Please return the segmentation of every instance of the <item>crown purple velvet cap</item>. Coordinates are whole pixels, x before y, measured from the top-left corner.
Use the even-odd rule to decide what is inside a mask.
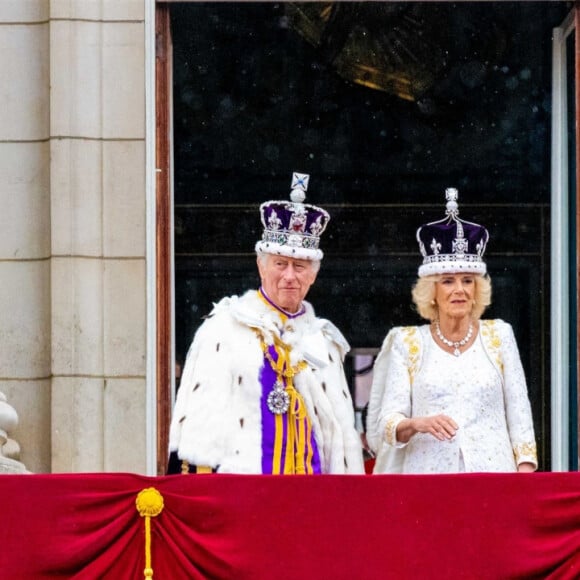
[[[267,253],[300,259],[313,260],[322,260],[323,252],[319,249],[320,237],[327,225],[330,217],[326,211],[316,206],[303,203],[308,186],[309,174],[293,173],[291,188],[291,201],[272,201],[264,202],[260,207],[261,220],[264,227],[262,239],[256,243],[255,249],[257,253]]]
[[[423,262],[418,271],[419,277],[424,277],[430,275],[460,273],[486,274],[487,270],[483,257],[489,238],[489,233],[484,226],[462,220],[458,217],[459,212],[457,200],[459,192],[454,188],[447,188],[446,193],[446,217],[441,220],[429,223],[420,227],[416,235],[420,251],[423,257]]]

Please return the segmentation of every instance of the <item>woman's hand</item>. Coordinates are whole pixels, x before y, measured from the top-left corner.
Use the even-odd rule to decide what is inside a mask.
[[[440,441],[444,441],[452,439],[455,435],[459,427],[453,419],[443,414],[434,416],[422,417],[416,417],[402,420],[397,426],[397,440],[402,443],[406,443],[417,433],[428,433]]]

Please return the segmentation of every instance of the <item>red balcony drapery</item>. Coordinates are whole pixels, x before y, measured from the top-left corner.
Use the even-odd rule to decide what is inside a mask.
[[[540,473],[532,474],[473,474],[426,476],[247,476],[201,475],[150,477],[128,474],[11,475],[0,476],[0,575],[8,580],[41,580],[45,578],[114,579],[144,578],[145,538],[144,520],[134,505],[140,491],[153,486],[163,497],[163,511],[150,522],[153,578],[174,580],[203,578],[224,579],[316,578],[321,579],[383,578],[571,579],[580,577],[580,473]]]

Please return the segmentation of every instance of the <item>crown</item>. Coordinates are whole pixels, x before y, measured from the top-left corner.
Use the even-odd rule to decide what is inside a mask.
[[[429,223],[420,227],[416,235],[420,251],[423,257],[423,262],[418,271],[419,278],[435,274],[454,273],[469,273],[485,275],[487,270],[483,257],[489,238],[489,233],[484,226],[462,220],[458,217],[459,212],[457,200],[459,192],[454,188],[447,188],[445,192],[446,196],[446,217],[441,220]]]
[[[326,211],[316,206],[304,203],[309,180],[309,175],[294,172],[292,177],[290,201],[268,201],[261,204],[260,209],[261,220],[264,227],[262,239],[256,243],[255,250],[259,253],[267,253],[300,259],[313,260],[319,260],[323,259],[323,253],[319,248],[320,237],[327,225],[330,217]]]

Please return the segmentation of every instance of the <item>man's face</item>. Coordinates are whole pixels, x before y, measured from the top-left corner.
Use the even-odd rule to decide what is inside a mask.
[[[316,278],[317,273],[312,262],[308,260],[302,260],[280,256],[267,254],[264,259],[258,258],[258,266],[263,288],[270,299],[279,307],[291,313],[297,312],[300,308],[302,302]]]

